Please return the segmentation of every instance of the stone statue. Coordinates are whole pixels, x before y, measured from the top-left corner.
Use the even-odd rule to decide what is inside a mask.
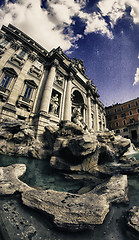
[[[79,107],[75,107],[73,110],[73,112],[72,119],[74,123],[75,123],[84,129],[88,128],[87,127],[83,120],[83,118],[81,112],[81,106],[77,106]]]
[[[59,101],[58,94],[54,94],[56,95],[52,97],[51,102],[50,109],[50,113],[57,115],[58,115],[58,113]]]

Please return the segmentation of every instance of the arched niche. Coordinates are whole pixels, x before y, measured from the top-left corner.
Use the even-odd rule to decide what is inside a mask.
[[[74,90],[72,94],[72,104],[78,106],[82,106],[84,104],[84,100],[82,95],[78,90]]]
[[[83,116],[84,102],[84,100],[82,94],[81,95],[80,91],[76,90],[74,90],[72,94],[72,121],[75,116],[74,116],[75,114],[73,113],[77,111],[75,110],[80,111],[82,118]]]

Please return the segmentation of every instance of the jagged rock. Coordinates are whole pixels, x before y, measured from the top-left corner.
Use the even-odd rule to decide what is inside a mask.
[[[23,132],[19,132],[15,134],[14,133],[13,139],[16,141],[14,142],[20,143],[25,140],[25,134]]]
[[[15,120],[8,119],[4,119],[2,120],[4,121],[0,122],[0,126],[8,132],[9,132],[13,134],[14,134],[20,131],[20,128],[23,123],[23,121]]]
[[[84,130],[78,125],[70,121],[61,121],[59,124],[59,126],[58,135],[63,136],[71,136],[78,135],[82,135],[84,134]]]
[[[96,194],[105,196],[106,197],[108,202],[115,203],[126,202],[128,201],[127,192],[128,183],[127,180],[127,175],[119,175],[111,177],[110,181],[109,181],[106,183],[101,184],[97,186],[96,187],[93,191],[92,189],[92,193],[96,193]]]
[[[135,206],[133,206],[127,213],[126,219],[127,223],[127,225],[129,228],[130,229],[138,234],[139,237],[139,207]]]
[[[57,132],[59,128],[58,126],[52,125],[48,125],[46,126],[45,127],[45,131],[43,136],[45,141],[45,146],[49,148],[51,150],[53,150],[53,146],[56,139],[58,135],[58,132]]]
[[[127,150],[131,142],[128,139],[120,137],[116,137],[112,131],[108,131],[100,133],[90,133],[84,132],[84,135],[65,136],[57,137],[57,138],[54,144],[54,150],[50,162],[51,166],[61,170],[82,171],[93,173],[99,171],[104,173],[104,171],[100,171],[101,167],[99,166],[105,163],[112,162],[119,159],[123,153]]]
[[[119,136],[115,136],[115,140],[113,142],[113,146],[115,150],[117,155],[120,156],[121,156],[127,151],[131,144],[131,140],[129,139],[123,138],[122,136],[118,135]]]
[[[26,124],[22,121],[14,120],[2,120],[4,121],[0,122],[0,153],[10,155],[15,155],[29,157],[37,158],[41,158],[48,155],[47,153],[47,149],[44,149],[43,146],[42,142],[39,142],[41,141],[35,139],[35,133],[31,125]]]
[[[0,195],[5,195],[14,194],[16,191],[21,192],[28,190],[32,190],[31,189],[29,186],[18,179],[20,177],[26,172],[26,168],[25,164],[14,164],[7,167],[0,167]]]
[[[121,156],[126,152],[128,148],[131,143],[129,139],[123,138],[120,136],[115,136],[114,131],[97,132],[99,133],[92,132],[88,132],[84,130],[79,126],[69,121],[60,121],[59,126],[51,125],[46,125],[45,130],[43,137],[37,141],[35,138],[35,132],[32,126],[29,125],[23,121],[15,120],[3,120],[3,122],[0,122],[0,153],[5,154],[12,155],[16,155],[37,158],[41,158],[50,159],[50,164],[55,168],[60,170],[81,171],[92,173],[96,175],[100,173],[104,175],[108,174],[109,175],[113,174],[113,171],[118,172],[119,166],[118,168],[111,166],[103,168],[103,165],[109,163],[118,162]],[[120,173],[126,173],[131,172],[130,164],[133,168],[133,172],[138,172],[138,165],[130,163],[129,165],[121,165]]]
[[[1,128],[0,129],[0,139],[7,139],[8,140],[12,139],[13,135],[12,133],[5,131]]]
[[[49,215],[56,226],[59,228],[70,231],[77,231],[85,229],[92,229],[95,225],[102,224],[106,216],[109,211],[110,203],[113,202],[123,202],[127,201],[127,195],[126,191],[127,185],[127,176],[115,176],[110,179],[106,184],[102,184],[97,188],[85,194],[80,195],[63,192],[59,192],[51,190],[43,191],[35,190],[27,191],[22,194],[22,199],[24,204],[32,208],[38,209]]]

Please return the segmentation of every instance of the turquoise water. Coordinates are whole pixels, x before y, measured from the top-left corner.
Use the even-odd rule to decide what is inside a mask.
[[[36,239],[49,240],[103,240],[135,240],[135,239],[126,228],[122,220],[125,213],[130,207],[134,205],[139,206],[139,176],[137,173],[136,175],[128,177],[128,187],[129,205],[120,205],[112,206],[109,213],[106,218],[103,224],[97,227],[93,230],[89,230],[77,233],[72,233],[57,231],[49,226],[50,225],[46,223],[44,226],[44,222],[41,223],[40,219],[34,217],[34,222],[37,221],[37,225],[34,227],[41,229],[41,232],[43,232],[44,237]],[[42,160],[31,159],[19,157],[10,157],[0,155],[0,166],[7,166],[16,163],[22,163],[26,164],[27,168],[26,174],[22,177],[22,181],[26,182],[29,185],[36,188],[51,189],[61,191],[67,191],[75,193],[82,187],[78,182],[74,181],[66,180],[63,175],[62,175],[53,169],[49,166],[49,162]],[[139,160],[139,152],[132,155]]]
[[[27,183],[29,186],[37,188],[46,190],[49,189],[60,191],[65,191],[73,193],[76,193],[82,186],[81,184],[75,181],[65,179],[63,175],[51,168],[48,161],[44,160],[32,159],[31,158],[19,157],[10,156],[0,155],[0,167],[2,166],[4,167],[13,164],[17,163],[21,163],[25,164],[27,168],[26,172],[23,177],[19,178],[24,182]]]

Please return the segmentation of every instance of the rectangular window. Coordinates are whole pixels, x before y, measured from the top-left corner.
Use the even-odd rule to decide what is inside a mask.
[[[139,113],[139,109],[137,109],[138,114]]]
[[[136,100],[136,106],[138,106],[138,102]]]
[[[5,75],[2,80],[0,84],[0,86],[6,88],[10,80],[10,77],[6,75]]]
[[[2,47],[6,47],[9,42],[5,39],[0,43],[0,44]]]
[[[130,115],[132,115],[132,111],[130,109]]]
[[[116,134],[120,133],[120,130],[118,128],[116,131]]]
[[[107,115],[109,115],[109,111],[107,111]]]
[[[117,109],[115,107],[114,111],[117,112]]]
[[[125,117],[127,115],[125,113],[121,113],[121,117]]]
[[[120,125],[118,124],[120,123],[116,122],[115,125],[117,127]]]
[[[39,69],[40,71],[42,66],[42,65],[38,60],[35,64],[35,67]]]
[[[22,51],[17,55],[21,58],[25,58],[24,57],[26,53],[24,50],[20,50]]]
[[[27,85],[24,96],[25,98],[29,99],[32,91],[32,88],[31,87]]]
[[[124,127],[123,132],[128,132],[128,130],[129,129],[125,128]]]
[[[126,120],[123,120],[123,125],[126,125]]]
[[[132,118],[131,120],[130,118],[130,123],[134,123],[134,118]]]
[[[107,121],[111,121],[111,117],[109,115],[107,118]]]
[[[117,115],[116,116],[115,114],[114,119],[117,119]]]
[[[132,105],[128,104],[128,108],[132,107],[130,106]]]
[[[121,108],[122,112],[124,109],[123,105]]]

